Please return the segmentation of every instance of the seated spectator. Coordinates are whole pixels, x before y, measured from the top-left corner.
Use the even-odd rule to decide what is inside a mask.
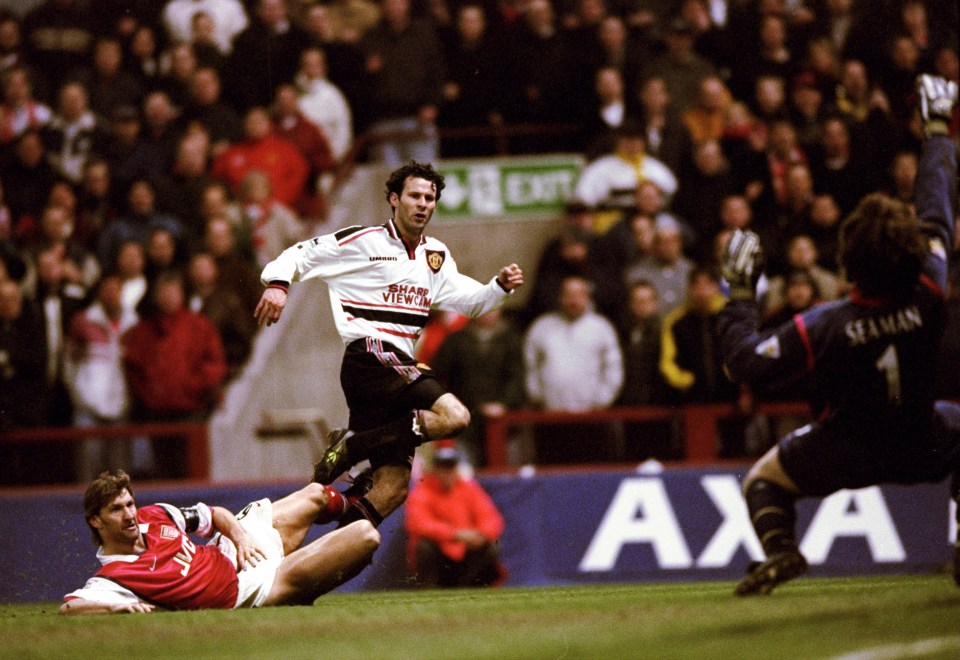
[[[708,140],[720,140],[723,136],[732,96],[721,78],[714,75],[703,79],[700,83],[695,103],[683,113],[683,120],[690,134],[692,140],[696,143],[701,143]]]
[[[147,278],[148,284],[160,273],[171,269],[183,270],[187,264],[188,256],[188,248],[182,239],[182,235],[178,236],[167,226],[155,226],[150,230],[144,243],[144,250],[146,258],[145,274]]]
[[[837,274],[818,264],[818,251],[815,242],[807,235],[801,234],[791,238],[787,246],[786,256],[787,272],[802,270],[814,281],[820,298],[825,301],[835,300],[846,292],[847,286]],[[786,279],[784,275],[778,275],[770,278],[768,287],[763,304],[763,308],[768,311],[779,309],[784,303]]]
[[[702,403],[724,401],[733,402],[736,397],[736,386],[724,376],[719,353],[719,335],[717,329],[717,319],[727,300],[720,290],[719,277],[707,267],[696,267],[691,270],[687,278],[685,298],[682,305],[665,314],[663,325],[660,371],[672,393],[672,400],[679,403]]]
[[[159,211],[156,204],[156,191],[148,179],[138,179],[132,183],[127,194],[126,214],[109,225],[101,232],[97,247],[98,258],[105,268],[111,269],[116,262],[118,248],[122,243],[133,240],[140,243],[146,247],[147,240],[154,229],[163,227],[180,240],[186,235],[179,219]]]
[[[523,4],[515,25],[515,31],[509,47],[515,65],[508,74],[502,104],[505,120],[520,124],[535,124],[558,125],[571,121],[578,108],[573,96],[576,92],[569,73],[575,65],[568,38],[558,24],[553,3],[548,0],[530,0]],[[566,149],[575,150],[579,135],[524,135],[510,141],[511,151],[523,153],[540,153]]]
[[[720,208],[720,223],[722,229],[745,229],[751,224],[753,216],[752,208],[745,196],[737,194],[733,194],[725,197],[721,203]]]
[[[913,112],[915,105],[915,79],[920,72],[921,60],[921,48],[909,35],[902,34],[892,38],[887,50],[887,64],[880,73],[879,83],[890,103],[891,114],[897,121],[906,121]]]
[[[596,101],[589,109],[586,119],[586,126],[584,138],[584,154],[588,160],[593,160],[613,151],[615,147],[615,133],[626,118],[627,106],[625,92],[625,82],[619,69],[613,66],[603,66],[594,73],[594,94]]]
[[[200,208],[203,191],[216,180],[208,171],[208,163],[210,152],[209,136],[203,131],[198,130],[184,134],[179,140],[176,146],[175,160],[166,174],[158,179],[156,184],[157,204],[158,209],[175,217],[182,221],[189,240],[194,241],[203,233],[203,225],[200,219]]]
[[[223,284],[215,258],[209,252],[196,252],[190,258],[188,267],[189,295],[187,306],[193,311],[201,314],[211,321],[218,331],[223,345],[227,368],[227,381],[231,380],[237,376],[249,357],[253,338],[257,328],[250,308],[245,306],[238,294]]]
[[[0,145],[7,145],[11,143],[26,130],[40,130],[53,118],[52,110],[45,104],[33,98],[32,83],[29,70],[25,66],[17,65],[6,69],[2,74],[3,94],[3,102],[0,108]]]
[[[110,126],[111,139],[99,155],[103,158],[95,157],[88,160],[87,164],[100,162],[107,166],[105,174],[101,169],[94,172],[96,176],[107,176],[107,185],[115,192],[128,190],[131,184],[139,178],[155,180],[165,173],[167,165],[167,156],[164,148],[145,140],[141,134],[142,124],[139,112],[135,106],[119,106],[114,108],[110,116]],[[88,170],[85,166],[81,186],[85,185]],[[106,195],[109,189],[101,194]]]
[[[174,107],[181,110],[190,104],[190,93],[193,76],[199,66],[192,43],[185,41],[182,42],[174,42],[163,54],[161,61],[161,77],[159,81],[159,89],[165,93]]]
[[[577,203],[571,203],[568,207],[559,235],[547,243],[542,251],[532,280],[533,285],[525,306],[521,313],[522,325],[527,326],[536,317],[555,308],[562,280],[575,274],[588,280],[599,289],[596,293],[598,300],[605,307],[615,299],[618,288],[610,277],[611,272],[603,267],[600,260],[591,256],[596,238],[591,228],[593,218],[589,210]]]
[[[410,0],[382,0],[381,4],[381,21],[362,36],[356,47],[365,57],[361,88],[369,105],[365,109],[369,114],[368,134],[375,139],[370,158],[388,167],[398,167],[410,159],[420,162],[431,162],[437,159],[439,147],[436,126],[442,90],[444,62],[440,40],[433,23],[412,15]]]
[[[37,284],[32,300],[39,312],[43,325],[44,345],[46,349],[46,391],[49,397],[49,410],[43,424],[53,426],[66,426],[70,424],[72,415],[69,397],[63,378],[63,365],[67,330],[74,314],[82,309],[86,293],[84,288],[68,280],[66,276],[67,270],[64,245],[60,244],[41,249],[35,256]]]
[[[47,162],[46,151],[42,138],[37,131],[26,130],[14,143],[14,150],[10,161],[4,164],[2,176],[5,190],[5,196],[10,208],[14,237],[19,242],[26,242],[38,237],[41,212],[46,205],[50,190],[59,177],[53,167]]]
[[[87,307],[72,317],[68,332],[65,360],[64,379],[70,394],[74,412],[73,424],[80,427],[119,424],[129,420],[130,399],[123,370],[121,336],[138,321],[135,311],[122,305],[122,281],[118,275],[110,274],[103,277],[94,288],[96,295],[94,301]],[[103,470],[113,466],[128,467],[131,461],[128,443],[99,439],[87,439],[78,446],[76,467],[78,480],[88,480]]]
[[[135,420],[143,422],[205,421],[216,401],[227,371],[222,344],[216,329],[209,320],[187,308],[182,276],[177,271],[168,271],[156,277],[142,307],[141,320],[123,336],[125,374],[135,403]],[[184,440],[153,440],[153,463],[159,478],[180,478],[186,476],[185,449]]]
[[[13,11],[1,11],[0,16],[0,75],[10,69],[27,64],[28,56],[22,34],[20,17]]]
[[[741,455],[745,452],[747,421],[747,415],[752,407],[752,397],[726,377],[720,355],[720,337],[718,327],[720,312],[726,304],[726,299],[721,292],[719,277],[710,267],[695,267],[688,275],[685,303],[664,316],[661,342],[660,372],[666,383],[671,400],[677,404],[728,403],[735,404],[742,416],[720,422],[719,452],[721,456]]]
[[[624,359],[624,385],[616,404],[624,406],[662,405],[668,401],[666,387],[659,369],[661,345],[662,320],[656,289],[650,282],[641,280],[631,286],[627,295],[625,320],[620,329],[620,338]],[[682,450],[673,447],[671,422],[625,422],[624,427],[624,447],[623,460],[642,461],[651,457],[661,460],[680,457]]]
[[[255,266],[253,261],[239,249],[236,231],[237,226],[229,217],[219,215],[210,218],[207,222],[201,249],[211,254],[217,262],[220,284],[235,292],[241,300],[246,310],[253,310],[259,301],[263,289],[260,279],[260,269]]]
[[[916,152],[902,151],[895,155],[888,171],[888,178],[887,191],[890,196],[906,203],[912,203],[914,198],[914,186],[916,178],[918,161]]]
[[[242,112],[258,106],[265,107],[270,104],[276,85],[292,81],[298,67],[300,54],[309,44],[309,37],[291,15],[286,0],[254,0],[250,4],[250,24],[235,37],[226,70],[231,74],[226,82],[231,96],[231,104]],[[264,57],[264,53],[270,53],[270,57]]]
[[[141,85],[137,77],[123,68],[124,52],[120,38],[114,35],[107,34],[98,36],[93,44],[91,65],[73,73],[70,79],[80,82],[88,92],[90,110],[100,118],[110,118],[115,108],[125,106],[137,106],[141,102],[146,91]]]
[[[683,177],[690,167],[690,156],[692,148],[692,141],[689,131],[672,103],[666,84],[662,78],[657,76],[651,76],[643,80],[637,95],[639,106],[638,111],[646,142],[646,153],[664,163],[669,170],[679,177]]]
[[[169,170],[174,160],[180,141],[182,129],[178,122],[179,108],[174,105],[169,94],[161,89],[156,89],[145,96],[142,106],[142,135],[147,144],[160,151],[163,156],[164,170]]]
[[[47,382],[47,348],[42,314],[32,301],[25,300],[19,283],[10,279],[0,280],[0,429],[5,430],[43,426],[47,424],[50,402],[50,392]],[[5,485],[55,482],[69,479],[72,475],[72,456],[43,445],[1,445],[0,450],[0,483]]]
[[[120,278],[121,282],[121,305],[125,311],[128,310],[135,313],[147,290],[147,279],[145,274],[146,262],[145,250],[143,244],[136,240],[125,240],[118,247],[115,263],[111,265]]]
[[[220,74],[214,67],[198,67],[191,76],[189,102],[183,109],[181,122],[197,122],[207,130],[211,141],[211,153],[215,157],[243,138],[244,134],[243,121],[237,112],[222,99],[222,90]]]
[[[244,119],[244,140],[230,147],[215,158],[211,168],[211,175],[228,183],[234,195],[240,196],[243,181],[250,172],[258,170],[268,178],[275,199],[289,208],[294,208],[303,194],[309,174],[309,164],[296,145],[276,134],[268,111],[263,107],[254,107],[248,111]]]
[[[766,305],[763,312],[762,327],[767,328],[775,328],[792,319],[794,315],[798,314],[821,302],[822,302],[816,282],[812,275],[807,270],[792,270],[778,283],[783,286],[783,295],[775,302],[776,306]],[[802,398],[798,396],[798,400]]]
[[[617,323],[620,319],[621,310],[617,309],[622,303],[624,289],[623,278],[624,271],[629,265],[645,262],[650,264],[653,260],[653,246],[655,238],[655,222],[653,216],[638,209],[630,209],[602,235],[597,238],[591,251],[593,261],[598,264],[605,286],[612,291],[608,297],[613,307],[608,316]]]
[[[510,321],[504,318],[501,310],[494,310],[469,322],[466,327],[447,336],[430,362],[435,375],[471,412],[471,423],[457,439],[457,443],[472,466],[479,468],[486,466],[485,436],[486,420],[501,415],[508,410],[519,407],[524,400],[522,336]]]
[[[158,87],[161,73],[160,41],[157,27],[148,23],[139,23],[134,29],[129,38],[124,66],[126,70],[136,77],[143,90],[153,90]]]
[[[93,157],[85,164],[81,181],[74,193],[76,198],[75,219],[73,238],[86,250],[95,251],[98,238],[103,229],[117,218],[119,214],[113,195],[114,190],[109,162],[101,158]]]
[[[448,38],[442,39],[447,67],[442,90],[442,102],[437,119],[441,129],[479,128],[496,126],[502,123],[501,102],[502,83],[500,76],[504,44],[497,31],[489,28],[487,11],[481,2],[472,1],[459,5]],[[441,148],[443,156],[448,158],[491,155],[495,153],[494,139],[489,136],[458,136],[442,139]]]
[[[821,140],[822,124],[826,111],[823,91],[817,86],[815,76],[811,73],[805,72],[796,76],[793,80],[790,91],[790,101],[788,111],[790,119],[796,130],[798,143],[805,153],[811,153]]]
[[[274,259],[287,247],[307,237],[307,227],[291,209],[274,196],[271,182],[267,174],[257,170],[252,170],[245,174],[240,186],[238,204],[241,211],[241,221],[240,232],[249,238],[256,262],[261,268]]]
[[[814,198],[810,211],[810,221],[808,226],[802,229],[799,233],[805,233],[813,239],[818,254],[817,263],[824,268],[833,273],[840,273],[839,254],[839,230],[842,219],[839,208],[831,195],[821,194]]]
[[[784,291],[780,307],[773,309],[764,309],[760,327],[761,331],[778,327],[795,316],[822,302],[816,282],[809,272],[804,270],[791,270],[783,280]],[[809,396],[809,383],[802,373],[794,379],[765,389],[761,397],[766,401],[807,401]],[[789,432],[809,422],[809,416],[779,415],[772,418],[770,430],[772,438],[782,438]],[[766,451],[769,447],[746,447],[748,454],[758,455]]]
[[[687,285],[687,279],[694,266],[693,262],[685,256],[682,230],[678,222],[671,216],[664,216],[656,220],[653,250],[653,259],[636,260],[626,266],[623,272],[623,281],[627,287],[638,281],[643,280],[651,282],[657,291],[662,313],[665,315],[682,305]]]
[[[162,16],[163,24],[171,41],[190,41],[193,33],[193,19],[198,12],[202,12],[211,18],[214,28],[215,42],[225,56],[231,52],[233,40],[248,26],[249,22],[244,5],[240,0],[169,0],[164,6]]]
[[[578,276],[569,276],[562,281],[557,308],[536,318],[526,333],[523,346],[527,397],[532,405],[546,410],[580,412],[611,406],[620,392],[624,377],[622,356],[616,331],[610,321],[593,310],[590,281]],[[612,460],[619,454],[618,439],[613,429],[605,424],[565,425],[540,427],[535,431],[537,462],[541,464]]]
[[[751,99],[754,113],[760,121],[769,123],[777,119],[785,118],[788,114],[786,81],[779,76],[767,75],[761,75],[756,81]]]
[[[834,198],[844,216],[852,211],[861,198],[878,187],[879,173],[869,138],[862,132],[857,133],[857,141],[854,141],[849,124],[840,116],[827,117],[824,122],[821,142],[810,163],[818,192],[829,194]]]
[[[676,177],[662,162],[646,154],[646,145],[643,127],[635,121],[626,121],[618,128],[615,151],[588,163],[582,170],[574,188],[574,197],[590,207],[627,207],[632,205],[638,185],[645,180],[653,181],[668,199],[676,192],[678,186]]]
[[[675,106],[681,113],[692,107],[703,79],[716,74],[716,70],[713,64],[699,55],[694,48],[696,32],[695,27],[682,17],[677,16],[669,20],[665,28],[663,37],[666,48],[664,53],[653,59],[645,70],[643,75],[655,75],[661,77],[665,83]]]
[[[277,134],[298,147],[309,166],[309,170],[303,191],[295,205],[295,209],[299,215],[317,222],[322,221],[327,215],[326,198],[321,192],[320,183],[323,174],[331,174],[335,164],[330,144],[322,130],[303,115],[299,107],[296,89],[291,83],[278,86],[272,111]]]
[[[312,47],[303,51],[295,81],[296,88],[299,96],[298,104],[302,113],[322,131],[329,143],[335,163],[340,163],[347,154],[353,142],[353,121],[351,109],[346,97],[339,87],[329,80],[326,53],[322,48]]]
[[[482,587],[499,585],[506,576],[499,559],[498,541],[504,530],[504,521],[495,504],[479,483],[460,475],[458,470],[459,454],[452,446],[442,444],[434,452],[430,470],[411,489],[405,505],[405,526],[408,536],[408,563],[411,574],[417,586],[423,588],[452,587]]]
[[[40,252],[53,248],[57,249],[62,258],[63,274],[65,281],[79,287],[85,292],[100,276],[100,265],[93,253],[85,248],[81,243],[73,238],[73,233],[76,223],[73,213],[69,208],[50,203],[44,210],[40,222],[40,235],[25,246],[24,252],[35,260]]]
[[[689,249],[690,253],[698,259],[706,258],[709,251],[709,242],[711,238],[721,226],[721,211],[724,200],[736,192],[736,179],[718,141],[709,139],[697,145],[694,151],[693,168],[686,178],[681,179],[681,186],[673,204],[673,209],[686,220],[694,236]]]
[[[80,82],[67,82],[59,90],[57,107],[53,117],[45,127],[43,133],[48,152],[47,157],[57,174],[76,184],[80,181],[84,164],[93,154],[101,152],[108,139],[109,131],[89,106],[89,94]]]
[[[790,30],[791,25],[786,16],[778,13],[765,12],[760,15],[757,29],[758,51],[747,56],[737,66],[733,75],[734,79],[732,86],[735,94],[745,98],[749,92],[754,89],[758,81],[765,78],[783,81],[791,79],[796,72],[798,64],[792,50]]]
[[[199,68],[209,67],[221,74],[225,70],[228,62],[227,52],[224,52],[217,41],[216,24],[212,17],[204,11],[196,11],[191,20],[191,30],[189,40],[193,46]]]

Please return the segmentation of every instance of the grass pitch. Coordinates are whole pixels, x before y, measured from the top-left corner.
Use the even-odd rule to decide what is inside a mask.
[[[772,596],[742,599],[731,596],[733,583],[642,584],[485,590],[399,591],[334,594],[321,598],[314,606],[235,611],[178,612],[96,617],[62,617],[56,614],[57,604],[0,606],[0,658],[333,658],[342,659],[417,658],[814,658],[960,658],[960,592],[948,576],[926,576],[816,579],[803,578],[780,587]]]

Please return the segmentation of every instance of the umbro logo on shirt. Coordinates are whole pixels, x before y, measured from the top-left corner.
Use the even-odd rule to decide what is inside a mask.
[[[368,261],[398,261],[398,258],[394,256],[370,256]]]

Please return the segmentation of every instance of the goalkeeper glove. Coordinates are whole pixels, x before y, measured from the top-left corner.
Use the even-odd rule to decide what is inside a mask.
[[[953,107],[957,100],[958,88],[956,83],[937,76],[922,74],[916,78],[919,107],[925,135],[929,137],[936,134],[947,135]]]
[[[722,269],[722,274],[729,288],[729,295],[732,300],[754,300],[756,293],[756,287],[762,273],[763,265],[763,255],[759,237],[756,233],[737,229],[732,235],[726,247]]]

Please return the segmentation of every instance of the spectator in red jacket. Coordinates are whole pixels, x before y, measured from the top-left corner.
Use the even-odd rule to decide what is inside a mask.
[[[226,182],[231,186],[233,194],[238,195],[245,175],[253,170],[260,170],[266,173],[271,182],[275,198],[288,207],[295,208],[304,190],[311,167],[296,145],[276,133],[268,111],[260,106],[249,109],[244,119],[244,140],[226,149],[214,159],[211,172],[213,176]]]
[[[145,300],[147,307],[141,314],[142,319],[123,336],[125,373],[135,404],[135,414],[139,421],[155,422],[198,421],[204,419],[211,409],[227,371],[222,343],[214,325],[204,317],[186,308],[183,277],[178,271],[164,271],[157,276]],[[177,440],[153,444],[154,468],[158,477],[181,477],[185,475],[185,451]]]
[[[504,529],[504,520],[491,498],[476,481],[462,477],[458,470],[459,454],[454,447],[440,443],[433,457],[431,470],[411,489],[406,505],[405,527],[408,533],[408,564],[417,584],[424,588],[487,586],[496,585],[504,578],[505,572],[499,561],[498,541]]]

